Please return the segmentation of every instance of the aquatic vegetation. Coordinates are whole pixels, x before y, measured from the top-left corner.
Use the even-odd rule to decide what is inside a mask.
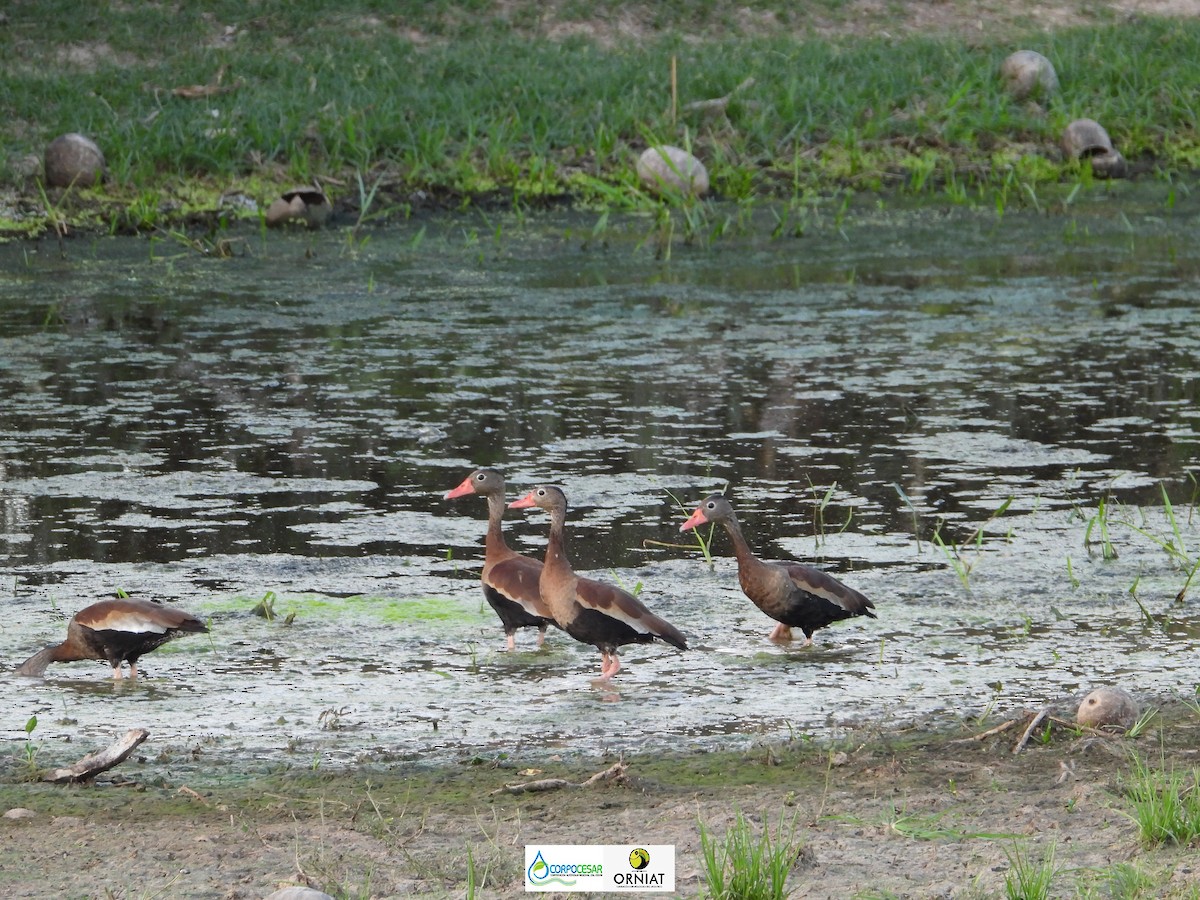
[[[1121,524],[1155,544],[1165,551],[1174,564],[1185,574],[1186,578],[1175,599],[1177,603],[1182,603],[1200,567],[1200,552],[1192,553],[1187,550],[1180,522],[1177,517],[1166,484],[1160,486],[1163,503],[1163,513],[1170,533],[1160,534],[1147,524],[1144,512],[1140,523],[1130,518],[1119,519]],[[1188,523],[1191,523],[1193,503],[1189,508]]]
[[[829,487],[814,503],[813,512],[814,540],[818,549],[826,541],[829,526],[826,521],[825,513],[830,504],[839,484],[835,481]],[[835,528],[832,533],[840,534],[848,528],[853,520],[854,512],[853,507],[848,507],[845,521]],[[809,487],[816,499],[817,489],[810,477],[808,481]]]
[[[1103,560],[1112,560],[1119,557],[1110,536],[1109,519],[1109,510],[1111,503],[1110,497],[1100,497],[1096,513],[1089,519],[1084,536],[1084,545],[1090,555],[1093,546],[1099,546]],[[1093,532],[1098,536],[1093,539]]]
[[[966,538],[959,542],[952,539],[948,540],[941,535],[946,522],[939,519],[934,528],[931,540],[941,550],[965,589],[969,590],[971,572],[982,557],[986,529],[994,521],[1003,516],[1015,499],[1010,496],[997,507],[984,522],[975,528]],[[970,547],[974,547],[974,555],[968,559],[965,551]],[[1011,532],[1005,538],[1011,540]]]
[[[707,529],[695,528],[690,531],[707,565],[711,571],[715,568],[711,548],[716,525],[710,523]],[[678,497],[671,489],[664,489],[667,494],[685,518],[690,515],[692,508]],[[645,539],[642,546],[652,546],[668,548],[691,549],[692,545],[685,545],[672,542],[664,542],[652,539]],[[729,488],[727,484],[722,490],[722,493]]]

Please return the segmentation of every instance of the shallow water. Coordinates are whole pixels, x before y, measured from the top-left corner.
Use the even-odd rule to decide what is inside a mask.
[[[341,232],[237,238],[235,259],[208,259],[168,241],[97,240],[0,247],[0,545],[1,651],[9,669],[62,632],[69,613],[118,590],[164,600],[211,618],[212,637],[187,637],[145,658],[140,683],[113,686],[99,662],[51,667],[46,680],[7,679],[2,730],[14,742],[36,712],[39,738],[91,746],[128,727],[148,727],[156,749],[325,764],[357,760],[714,746],[835,732],[853,722],[965,717],[1065,699],[1112,681],[1151,695],[1192,694],[1200,679],[1194,594],[1173,603],[1187,576],[1163,544],[1181,541],[1190,560],[1200,554],[1200,516],[1193,516],[1198,418],[1197,203],[1187,196],[1169,212],[1155,190],[1120,186],[1055,214],[861,210],[798,239],[765,240],[766,227],[654,259],[646,220],[626,220],[596,242],[590,216],[551,216],[522,221],[446,216],[386,229],[357,247]],[[693,648],[631,647],[614,691],[592,687],[598,655],[553,632],[540,653],[527,632],[512,655],[477,586],[485,505],[440,497],[479,463],[503,467],[513,492],[545,479],[567,488],[575,567],[631,587],[688,635]],[[820,633],[813,649],[781,648],[764,640],[772,624],[740,594],[723,534],[712,570],[678,528],[687,505],[727,483],[751,543],[764,555],[814,560],[875,600],[880,619],[842,622]],[[540,553],[545,519],[512,511],[506,523],[512,545]],[[1094,518],[1103,497],[1117,559],[1103,560]],[[931,538],[940,521],[944,540],[962,543],[962,578]],[[269,591],[282,618],[268,623],[248,610]]]

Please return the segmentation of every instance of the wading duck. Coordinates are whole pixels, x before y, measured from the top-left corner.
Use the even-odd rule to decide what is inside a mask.
[[[805,646],[811,645],[813,632],[836,621],[864,615],[875,619],[874,605],[867,597],[819,569],[793,562],[764,562],[754,555],[742,533],[732,506],[722,494],[714,493],[707,497],[680,528],[681,532],[706,523],[722,524],[733,542],[741,589],[758,608],[779,623],[769,635],[770,641],[791,642],[793,626],[802,629],[805,635]]]
[[[484,596],[501,621],[506,637],[508,651],[515,650],[515,633],[518,628],[534,627],[538,629],[537,646],[543,646],[547,627],[555,622],[540,596],[538,584],[542,568],[541,562],[513,551],[505,542],[501,527],[501,521],[505,507],[505,481],[501,472],[488,468],[480,468],[470,474],[457,487],[445,493],[444,499],[452,499],[473,493],[484,497],[488,504],[488,528],[485,540],[485,551],[481,582]]]
[[[186,633],[206,633],[209,629],[201,620],[186,612],[145,600],[118,597],[93,604],[77,612],[68,623],[68,636],[62,643],[45,647],[20,666],[14,674],[21,676],[41,676],[50,662],[66,662],[82,660],[105,660],[112,666],[114,680],[123,678],[122,663],[127,661],[130,666],[130,678],[137,678],[137,662],[140,657],[176,637]]]
[[[557,624],[576,640],[597,647],[603,656],[599,681],[608,682],[621,668],[618,650],[623,644],[648,643],[658,638],[682,650],[687,650],[686,638],[678,629],[652,613],[634,596],[612,585],[579,576],[573,570],[565,549],[565,522],[567,503],[563,490],[553,486],[538,486],[522,498],[509,505],[513,508],[539,507],[549,513],[551,521],[549,539],[539,584],[541,596]]]

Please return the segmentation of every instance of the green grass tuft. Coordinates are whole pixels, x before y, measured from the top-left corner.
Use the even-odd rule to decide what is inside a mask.
[[[734,822],[721,841],[699,822],[702,859],[709,895],[714,900],[782,900],[791,894],[786,888],[786,881],[802,845],[796,834],[795,819],[785,824],[782,812],[773,839],[768,825],[764,825],[759,835],[742,813],[738,812]]]
[[[1138,827],[1139,836],[1143,843],[1152,846],[1164,844],[1187,845],[1200,838],[1200,770],[1192,770],[1190,777],[1175,770],[1151,769],[1140,756],[1135,756],[1133,771],[1124,783],[1125,792],[1133,807],[1131,817]]]

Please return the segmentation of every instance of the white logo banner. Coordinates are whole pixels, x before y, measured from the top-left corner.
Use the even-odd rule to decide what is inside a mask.
[[[525,849],[525,890],[535,892],[673,892],[675,888],[675,845],[625,844],[621,845],[527,845]]]

